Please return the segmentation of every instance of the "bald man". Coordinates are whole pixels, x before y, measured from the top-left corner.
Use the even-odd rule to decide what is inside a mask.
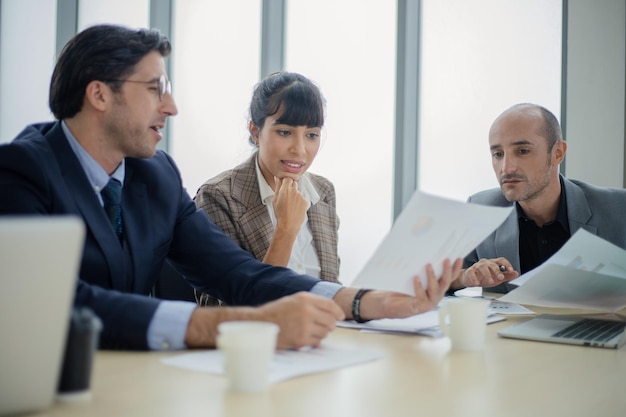
[[[496,118],[489,132],[489,145],[492,158],[492,166],[501,187],[474,194],[467,200],[472,203],[504,207],[514,205],[515,209],[500,227],[486,239],[465,259],[464,268],[451,285],[451,290],[474,286],[482,286],[493,292],[508,292],[516,287],[510,281],[541,264],[559,250],[563,245],[578,229],[582,228],[622,248],[626,248],[626,217],[622,214],[626,207],[626,190],[602,188],[579,181],[565,178],[559,172],[559,165],[563,161],[567,148],[559,123],[554,115],[543,107],[535,104],[523,103],[509,108]]]

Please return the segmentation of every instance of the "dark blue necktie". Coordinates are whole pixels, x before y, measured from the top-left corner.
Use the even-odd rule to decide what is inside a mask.
[[[103,199],[105,211],[109,219],[120,242],[120,244],[123,240],[122,213],[121,202],[122,187],[119,181],[111,178],[108,183],[101,192],[101,195]]]

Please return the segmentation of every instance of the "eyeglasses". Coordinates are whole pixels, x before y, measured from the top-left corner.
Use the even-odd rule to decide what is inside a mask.
[[[123,79],[106,79],[101,81],[108,82],[118,82],[122,83],[123,82],[136,83],[151,84],[158,83],[158,88],[159,100],[162,101],[163,96],[167,93],[171,95],[171,83],[169,79],[163,74],[156,80],[146,81],[142,81]]]

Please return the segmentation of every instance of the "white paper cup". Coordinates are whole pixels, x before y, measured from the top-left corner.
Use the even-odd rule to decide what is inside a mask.
[[[484,349],[487,317],[487,313],[490,301],[482,298],[467,298],[451,298],[446,300],[446,304],[439,309],[439,319],[440,327],[445,334],[451,339],[452,348],[456,350],[477,351]]]
[[[276,343],[279,327],[274,323],[255,321],[236,321],[232,322],[225,322],[218,325],[217,347],[224,353],[224,369],[230,390],[244,392],[258,392],[267,389],[270,366],[276,347]]]

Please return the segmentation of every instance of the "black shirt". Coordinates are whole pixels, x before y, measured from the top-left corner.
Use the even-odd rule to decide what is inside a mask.
[[[561,194],[556,218],[540,227],[537,226],[534,221],[527,217],[519,203],[515,203],[518,215],[519,231],[519,244],[520,266],[522,274],[532,269],[541,264],[559,250],[570,237],[565,190],[561,180]]]

